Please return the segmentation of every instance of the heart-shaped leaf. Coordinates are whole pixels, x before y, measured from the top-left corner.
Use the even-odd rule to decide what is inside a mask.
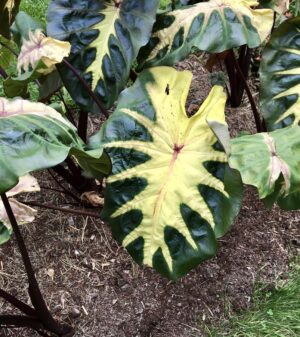
[[[261,83],[260,95],[261,105],[261,109],[269,130],[273,130],[291,125],[300,125],[300,32],[300,17],[296,17],[283,22],[274,32],[270,40],[263,53],[260,71]]]
[[[299,209],[300,205],[300,178],[299,174],[300,158],[300,129],[297,125],[293,127],[288,127],[268,133],[263,133],[241,136],[231,140],[231,152],[229,160],[230,166],[240,172],[244,183],[255,186],[258,190],[260,198],[267,198],[267,203],[271,204],[276,201],[283,209]]]
[[[133,86],[122,93],[116,110],[102,128],[100,134],[93,139],[94,145],[99,141],[104,144],[113,164],[112,174],[107,181],[104,210],[101,216],[111,224],[114,237],[124,245],[136,261],[153,267],[162,274],[174,279],[182,276],[202,261],[216,254],[216,239],[225,233],[239,209],[241,190],[240,180],[228,168],[226,155],[206,121],[207,113],[211,114],[210,121],[215,120],[221,124],[225,124],[224,109],[226,98],[221,87],[217,86],[213,88],[209,96],[195,115],[188,119],[185,110],[185,104],[192,76],[190,72],[177,72],[174,68],[158,67],[143,72]]]
[[[253,9],[250,7],[259,5],[257,1],[249,0],[235,0],[231,1],[217,0],[211,0],[207,2],[203,2],[159,15],[153,29],[153,34],[148,44],[141,49],[138,59],[141,68],[159,65],[171,65],[187,56],[193,47],[206,51],[214,53],[219,53],[225,50],[247,44],[251,48],[257,47],[264,41],[271,30],[273,22],[273,11],[268,9]]]
[[[72,45],[72,51],[69,61],[81,74],[90,85],[93,91],[100,96],[106,107],[110,107],[127,84],[131,66],[140,48],[148,42],[158,6],[160,0],[111,0],[107,1],[101,0],[77,0],[71,1],[55,0],[50,3],[48,15],[48,35],[58,39],[69,41]],[[84,108],[90,110],[97,109],[82,86],[67,67],[61,65],[60,69],[66,87],[75,101]]]
[[[21,99],[9,100],[5,98],[0,98],[0,194],[4,193],[9,190],[17,184],[20,177],[32,171],[51,167],[63,162],[70,152],[73,155],[80,154],[77,159],[80,165],[87,168],[99,178],[99,171],[107,175],[110,171],[110,161],[106,154],[99,148],[97,154],[85,151],[85,146],[75,131],[75,128],[53,109],[41,103],[34,103]],[[94,170],[95,165],[98,170]],[[83,155],[84,160],[80,159]]]

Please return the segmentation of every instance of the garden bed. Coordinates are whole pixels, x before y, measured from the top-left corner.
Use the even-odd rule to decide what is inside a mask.
[[[289,259],[295,254],[296,248],[300,246],[300,211],[284,212],[275,207],[268,211],[259,200],[254,188],[245,188],[245,195],[241,211],[229,233],[219,240],[219,251],[216,257],[201,265],[177,282],[169,281],[150,269],[136,265],[128,254],[112,239],[110,231],[106,224],[97,219],[68,215],[53,211],[40,210],[35,222],[22,228],[43,293],[51,310],[57,318],[65,320],[77,327],[76,337],[187,337],[204,335],[205,325],[217,322],[221,319],[226,318],[231,311],[238,311],[250,307],[254,283],[262,281],[269,283],[271,287],[277,279],[287,276]],[[12,240],[0,248],[0,287],[28,301],[26,277],[15,242]],[[191,113],[209,93],[209,75],[194,55],[185,61],[179,64],[177,68],[192,70],[194,77],[187,108]],[[254,125],[251,110],[246,97],[241,109],[227,109],[227,119],[233,135],[242,130],[253,131]],[[37,196],[31,195],[27,199],[61,205],[67,201],[62,195],[48,191]],[[4,330],[2,336],[35,336],[34,332],[22,330]],[[46,174],[39,178],[41,185],[55,186],[50,177]],[[9,310],[1,301],[1,312]],[[252,90],[256,87],[252,82]]]

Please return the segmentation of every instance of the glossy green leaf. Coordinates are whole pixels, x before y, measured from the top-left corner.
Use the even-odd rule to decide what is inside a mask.
[[[67,2],[63,0],[55,0],[50,3],[48,15],[48,35],[58,39],[69,41],[72,45],[72,51],[69,61],[76,68],[89,84],[94,92],[98,95],[107,107],[111,107],[121,91],[126,86],[132,64],[136,57],[140,47],[146,44],[149,38],[159,3],[159,0],[124,0],[120,1],[88,0],[76,0]],[[70,70],[66,66],[61,66],[60,70],[66,87],[75,101],[85,109],[98,111],[87,92],[83,89],[82,85]]]
[[[231,140],[231,154],[229,160],[230,166],[240,172],[244,183],[255,186],[258,190],[260,198],[267,198],[267,201],[270,205],[277,200],[279,205],[285,209],[293,209],[300,208],[300,129],[297,125],[293,127],[288,127],[268,133],[262,133],[251,135],[241,136]]]
[[[92,168],[95,166],[95,153],[91,156],[85,152],[85,146],[75,131],[75,128],[53,109],[41,103],[34,103],[20,99],[8,100],[5,98],[0,98],[0,194],[9,190],[18,183],[18,178],[28,173],[36,170],[48,168],[63,162],[70,152],[76,157],[78,151],[84,158],[83,164],[80,155],[77,159],[79,163]],[[110,173],[110,161],[106,154],[99,148],[97,153],[99,160],[96,175],[101,171],[102,175]],[[90,159],[93,164],[86,163]]]
[[[103,217],[111,225],[114,237],[125,246],[128,251],[138,263],[149,265],[168,277],[174,279],[181,277],[202,261],[216,254],[217,238],[223,235],[228,229],[239,208],[241,192],[240,179],[228,168],[227,157],[207,123],[206,119],[225,125],[224,109],[226,98],[222,88],[218,86],[214,87],[198,112],[189,119],[186,114],[185,105],[192,77],[189,71],[180,72],[168,67],[157,67],[143,72],[133,86],[122,93],[116,110],[103,126],[100,133],[93,140],[96,147],[97,141],[104,144],[105,148],[112,160],[112,174],[107,180]]]
[[[266,38],[271,30],[273,22],[273,11],[268,9],[252,9],[252,7],[258,5],[258,1],[248,0],[235,0],[231,1],[215,0],[211,0],[207,2],[203,2],[159,15],[153,29],[153,34],[148,44],[142,48],[138,57],[140,68],[158,65],[171,65],[180,60],[190,53],[192,48],[195,47],[201,50],[216,53],[246,44],[251,48],[259,46]]]
[[[0,3],[0,35],[4,36],[5,38],[10,39],[10,27],[12,24],[19,9],[19,7],[21,0],[1,0]]]
[[[270,40],[263,53],[260,71],[261,85],[260,93],[261,109],[269,130],[273,130],[291,125],[299,125],[300,119],[300,17],[296,17],[282,23],[274,32]]]

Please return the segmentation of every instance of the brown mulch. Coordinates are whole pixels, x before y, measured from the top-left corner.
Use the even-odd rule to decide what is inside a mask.
[[[272,285],[276,280],[287,276],[289,260],[300,245],[300,211],[284,212],[275,207],[268,211],[259,200],[254,189],[246,187],[242,209],[229,233],[219,240],[219,251],[216,257],[199,266],[182,279],[176,282],[169,281],[148,268],[136,265],[124,250],[112,238],[109,228],[99,220],[40,210],[35,222],[22,228],[41,287],[50,308],[56,318],[66,320],[77,328],[76,337],[196,337],[204,336],[204,325],[216,322],[228,316],[231,312],[248,308],[251,304],[251,298],[254,283],[262,281]],[[28,301],[26,278],[14,239],[0,248],[0,287]],[[209,75],[199,62],[195,55],[182,63],[177,68],[191,70],[195,75],[189,98],[191,111],[204,100],[210,89]],[[253,120],[247,98],[240,109],[227,109],[227,117],[233,135],[242,130],[254,130]],[[65,203],[64,198],[58,194],[42,192],[38,202]],[[2,330],[0,335],[26,337],[36,336],[35,332],[24,330]],[[6,304],[0,301],[1,312],[10,311]],[[45,174],[43,184],[49,183],[49,177]]]

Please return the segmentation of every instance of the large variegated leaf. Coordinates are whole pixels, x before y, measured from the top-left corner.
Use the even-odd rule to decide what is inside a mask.
[[[11,98],[19,96],[23,97],[27,95],[27,88],[28,84],[44,75],[47,75],[54,71],[56,64],[62,62],[63,58],[68,56],[70,52],[71,46],[68,42],[59,41],[52,38],[46,37],[40,29],[33,31],[29,31],[28,36],[28,40],[24,39],[22,44],[21,51],[18,57],[17,67],[18,73],[18,77],[10,77],[4,81],[3,85],[4,87],[4,91],[7,97]]]
[[[182,276],[202,261],[216,254],[216,239],[225,233],[238,211],[241,191],[240,180],[234,176],[233,172],[228,170],[227,157],[206,121],[207,113],[211,114],[209,119],[224,123],[224,108],[226,97],[221,87],[214,87],[209,96],[195,115],[188,119],[185,110],[185,104],[192,76],[190,72],[180,72],[168,67],[158,67],[143,72],[133,86],[122,93],[116,110],[101,129],[100,138],[112,160],[113,167],[112,174],[107,181],[104,210],[102,215],[111,225],[114,237],[125,246],[136,261],[153,267],[162,274],[174,279]]]
[[[102,100],[108,108],[112,105],[127,83],[131,66],[140,48],[148,42],[158,6],[160,0],[106,0],[76,0],[67,2],[63,0],[55,0],[50,3],[48,15],[48,35],[61,40],[68,40],[72,45],[72,52],[69,60],[90,85],[92,89]],[[66,86],[75,101],[83,107],[91,109],[94,105],[89,96],[73,73],[67,67],[61,66],[60,69]]]
[[[296,17],[282,23],[274,32],[268,44],[263,53],[262,61],[260,70],[261,84],[261,88],[260,95],[262,112],[267,124],[269,130],[276,129],[290,125],[299,125],[300,119],[300,17]]]
[[[40,103],[33,103],[22,99],[8,100],[5,98],[0,98],[0,194],[4,193],[16,185],[20,177],[32,171],[51,167],[63,162],[70,152],[74,155],[79,151],[79,153],[85,153],[83,166],[89,167],[92,172],[95,165],[95,156],[85,152],[85,146],[75,131],[74,127],[68,122],[55,110]],[[104,175],[110,173],[110,162],[105,153],[99,148],[97,153],[98,157],[98,165],[96,175],[101,171]],[[81,164],[81,156],[76,160]],[[88,164],[90,159],[93,164]]]
[[[214,53],[218,53],[231,48],[247,44],[251,48],[259,46],[266,38],[271,30],[273,22],[273,11],[268,9],[253,9],[250,7],[258,5],[258,1],[248,0],[212,0],[159,15],[154,27],[152,36],[148,44],[141,49],[138,59],[140,67],[147,67],[157,65],[170,65],[182,59],[190,52],[193,47],[206,51]]]
[[[244,183],[255,186],[258,190],[260,198],[267,198],[267,201],[277,201],[280,206],[285,209],[300,209],[300,176],[299,172],[300,162],[300,128],[297,126],[293,126],[267,133],[262,133],[251,135],[241,136],[231,141],[231,154],[229,159],[229,163],[231,167],[240,171]]]
[[[27,175],[19,178],[19,182],[13,189],[9,190],[6,194],[9,198],[9,202],[18,223],[21,224],[29,223],[33,221],[35,217],[36,211],[30,207],[24,204],[11,197],[21,193],[28,192],[36,192],[40,190],[37,180],[31,175]],[[12,233],[12,229],[9,218],[7,214],[4,205],[0,199],[0,245],[8,241]]]
[[[0,35],[3,35],[5,38],[10,39],[10,26],[11,26],[18,11],[21,0],[1,0],[0,3]]]

